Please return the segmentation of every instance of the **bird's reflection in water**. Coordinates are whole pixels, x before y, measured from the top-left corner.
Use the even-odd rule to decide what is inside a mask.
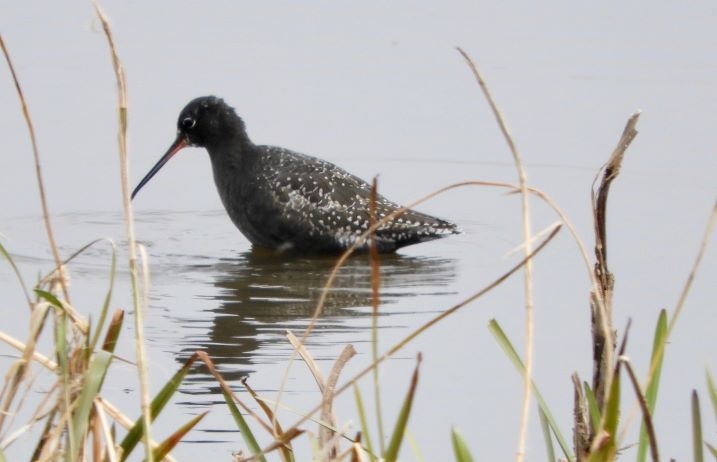
[[[238,260],[224,261],[214,267],[217,305],[208,339],[194,343],[178,359],[183,362],[191,352],[201,349],[208,352],[226,378],[233,380],[249,374],[253,369],[252,364],[285,361],[290,347],[284,333],[289,328],[298,336],[302,334],[314,312],[323,288],[336,261],[336,256],[289,256],[253,250],[240,255]],[[424,295],[453,294],[450,287],[456,273],[455,260],[435,257],[415,257],[390,254],[381,256],[381,309],[402,299]],[[357,317],[371,316],[371,268],[367,255],[359,254],[349,259],[339,271],[327,298],[322,314],[311,337],[314,342],[324,333],[340,331],[344,333],[365,329],[366,323],[350,322]],[[199,381],[205,380],[207,376],[201,373],[191,379]]]

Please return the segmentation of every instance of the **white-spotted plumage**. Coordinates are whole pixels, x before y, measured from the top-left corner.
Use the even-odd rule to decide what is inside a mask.
[[[243,122],[223,100],[213,97],[201,97],[190,102],[181,112],[178,122],[178,137],[170,149],[140,183],[133,195],[181,148],[188,145],[205,147],[210,155],[216,185],[223,203],[234,224],[253,244],[276,249],[320,253],[341,251],[354,244],[370,224],[369,209],[371,185],[330,162],[279,147],[254,145],[247,136]],[[391,252],[401,247],[458,233],[457,225],[413,210],[407,210],[398,217],[380,226],[376,231],[376,241],[380,252]],[[382,219],[402,207],[378,194],[376,202],[376,215]]]

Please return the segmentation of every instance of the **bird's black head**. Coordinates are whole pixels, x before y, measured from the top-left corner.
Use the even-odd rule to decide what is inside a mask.
[[[141,188],[178,152],[186,146],[205,147],[211,153],[223,153],[229,148],[244,148],[251,144],[247,136],[243,122],[233,109],[221,99],[213,96],[194,98],[181,112],[177,124],[177,137],[166,153],[143,178],[133,192],[131,197],[134,198]]]
[[[225,103],[223,99],[212,96],[203,96],[190,101],[181,112],[177,122],[178,136],[184,137],[188,145],[199,147],[209,147],[216,144],[220,144],[234,141],[239,137],[241,142],[246,140],[246,134],[244,124],[240,117],[236,115],[234,109]]]

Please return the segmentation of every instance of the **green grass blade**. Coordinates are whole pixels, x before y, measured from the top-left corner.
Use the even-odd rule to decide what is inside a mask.
[[[421,360],[421,355],[419,354],[417,359],[417,363],[412,377],[410,386],[401,409],[388,446],[385,453],[384,458],[387,462],[393,462],[397,460],[401,445],[404,439],[407,424],[411,411],[419,376],[419,368]]]
[[[539,420],[541,425],[541,429],[543,434],[547,453],[547,461],[553,461],[557,460],[555,454],[550,427],[548,420],[544,413],[540,407],[538,407]]]
[[[615,461],[617,453],[617,429],[619,421],[620,409],[620,364],[618,361],[608,395],[605,404],[605,411],[600,429],[596,434],[602,433],[607,435],[604,441],[596,452],[590,454],[589,462]]]
[[[596,429],[600,427],[601,416],[601,412],[597,404],[597,401],[591,387],[587,382],[583,382],[583,386],[585,393],[585,395],[588,405],[592,426],[593,429]]]
[[[162,388],[152,401],[150,412],[151,419],[154,420],[168,402],[179,387],[196,359],[197,355],[193,354],[185,363],[182,367]],[[127,460],[127,458],[134,449],[142,437],[144,430],[143,418],[140,416],[120,444],[122,451],[121,461]]]
[[[73,439],[75,443],[73,447],[74,451],[71,460],[79,460],[79,454],[85,440],[89,424],[90,416],[94,400],[101,388],[112,359],[112,354],[104,351],[99,351],[93,355],[87,370],[82,389],[78,398],[76,407],[73,413],[71,430],[73,434]]]
[[[570,447],[560,431],[555,420],[539,390],[534,382],[530,383],[537,402],[540,408],[544,414],[557,441],[565,457],[570,461],[574,461],[575,458]],[[522,375],[525,373],[525,367],[517,352],[496,320],[492,319],[489,323],[489,329],[509,358]]]
[[[208,414],[208,410],[190,420],[177,430],[154,449],[153,452],[154,459],[158,461],[163,460],[170,452],[182,439],[188,432]]]
[[[38,296],[48,302],[52,305],[60,309],[64,310],[64,306],[61,302],[56,296],[49,292],[41,289],[36,288],[34,291]]]
[[[651,415],[654,415],[664,355],[664,345],[667,340],[667,333],[668,323],[666,310],[662,309],[660,312],[655,330],[651,360],[650,364],[653,371],[652,376],[648,378],[648,383],[645,392],[645,399]],[[645,462],[647,458],[647,451],[649,444],[647,433],[644,422],[641,426],[637,459],[638,462]]]
[[[371,461],[376,461],[377,459],[374,453],[366,417],[365,409],[361,393],[358,386],[355,382],[353,385],[354,395],[357,406],[362,433],[362,446],[366,448]]]
[[[453,428],[451,432],[451,436],[454,452],[456,462],[473,462],[473,458],[467,445],[465,441],[456,428]]]
[[[100,312],[100,316],[93,336],[89,346],[89,351],[94,351],[97,345],[100,334],[104,326],[112,296],[116,272],[116,247],[113,242],[110,241],[112,249],[110,273],[109,278],[109,287],[105,296],[103,304]],[[113,350],[107,350],[112,352]]]
[[[712,456],[716,459],[717,459],[717,447],[710,445],[712,444],[706,443],[705,444],[706,446],[710,452]]]
[[[221,389],[228,407],[247,446],[251,454],[255,455],[263,453],[258,443],[249,426],[236,405],[233,398],[229,392],[222,387]],[[258,460],[262,462],[266,462],[264,455],[258,456]]]
[[[707,382],[708,392],[712,405],[715,418],[717,418],[717,388],[715,384],[714,380],[709,370],[708,370],[706,374],[707,378]]]
[[[47,312],[56,311],[60,314],[54,316],[55,324],[55,352],[57,359],[58,368],[57,373],[60,385],[61,400],[63,400],[64,412],[71,413],[72,405],[70,394],[70,374],[69,357],[67,339],[67,313],[62,309],[58,309],[50,307]],[[71,430],[66,434],[68,448],[65,452],[65,460],[72,462],[77,451],[77,443],[75,439],[76,432]],[[59,302],[54,296],[48,293],[49,297]],[[69,421],[73,420],[71,416],[67,420]],[[49,302],[51,306],[54,306],[53,302]],[[41,298],[40,292],[36,291]]]
[[[691,397],[692,422],[693,436],[693,458],[695,462],[704,462],[703,439],[701,417],[699,399],[697,392],[693,389]]]

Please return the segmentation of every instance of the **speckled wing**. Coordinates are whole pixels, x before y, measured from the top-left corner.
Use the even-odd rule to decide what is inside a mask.
[[[369,227],[370,184],[329,162],[278,147],[262,147],[267,161],[257,174],[264,176],[265,181],[257,182],[268,187],[264,194],[270,195],[277,213],[282,213],[286,226],[281,230],[277,230],[287,242],[291,242],[293,236],[304,234],[318,244],[345,248],[354,243],[357,237]],[[377,229],[377,240],[381,251],[391,251],[403,246],[437,238],[458,232],[455,225],[419,212],[409,210],[396,219]],[[401,207],[379,195],[377,199],[377,217],[382,218]]]

